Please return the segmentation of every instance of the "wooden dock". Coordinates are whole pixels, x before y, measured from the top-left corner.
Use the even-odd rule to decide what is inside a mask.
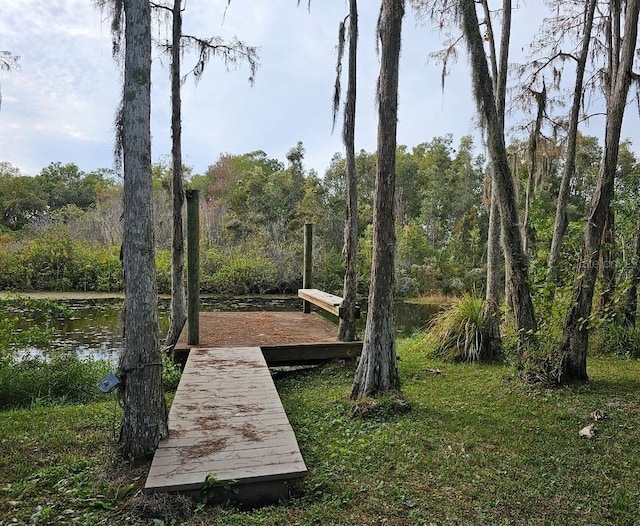
[[[267,365],[313,363],[319,360],[356,357],[361,353],[362,342],[337,343],[337,326],[316,313],[306,314],[295,312],[200,312],[200,336],[198,345],[186,345],[186,327],[175,350],[186,357],[186,364],[169,415],[169,438],[160,444],[155,454],[145,486],[145,492],[191,492],[210,488],[217,495],[222,495],[249,505],[263,504],[285,499],[288,495],[288,482],[306,475],[307,469]]]
[[[187,328],[183,331],[175,350],[178,357],[186,355],[191,348],[241,347],[260,347],[269,366],[312,364],[332,359],[349,359],[359,357],[362,347],[362,342],[337,342],[337,325],[316,313],[305,314],[301,312],[201,312],[199,321],[200,337],[197,345],[187,345]]]
[[[169,414],[170,437],[161,443],[155,454],[145,486],[147,492],[189,491],[200,490],[207,484],[221,487],[230,486],[236,499],[253,504],[287,497],[286,481],[305,476],[307,471],[292,428],[285,413],[261,350],[257,347],[228,348],[194,349],[190,354]]]

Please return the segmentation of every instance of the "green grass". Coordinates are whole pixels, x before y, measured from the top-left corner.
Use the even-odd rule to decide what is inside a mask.
[[[0,462],[0,524],[40,524],[271,525],[294,524],[309,525],[532,524],[636,524],[640,515],[640,362],[604,357],[590,358],[591,384],[550,390],[530,387],[508,378],[512,370],[502,365],[453,364],[429,360],[404,341],[398,348],[403,391],[413,407],[409,413],[370,420],[349,419],[347,395],[354,373],[354,365],[331,365],[316,371],[297,373],[276,382],[310,472],[308,477],[292,486],[293,498],[286,504],[250,511],[230,507],[201,507],[186,517],[184,503],[151,501],[139,494],[146,475],[145,466],[132,470],[116,462],[112,445],[114,402],[0,412],[0,441],[3,453]],[[610,417],[597,423],[595,440],[580,439],[577,432],[588,423],[593,410],[605,410]]]

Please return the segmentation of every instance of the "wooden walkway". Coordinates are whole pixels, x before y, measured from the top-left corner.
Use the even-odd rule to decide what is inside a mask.
[[[287,497],[286,480],[305,476],[307,471],[292,428],[288,420],[264,358],[259,347],[226,347],[212,349],[198,348],[191,351],[169,414],[169,438],[161,443],[155,454],[145,487],[145,492],[187,491],[203,489],[205,479],[218,485],[231,484],[238,500],[259,501],[271,501]]]
[[[360,355],[362,342],[337,343],[337,326],[316,313],[306,314],[299,312],[200,312],[200,336],[198,345],[186,345],[186,327],[176,348],[176,354],[186,357],[185,367],[169,415],[169,438],[160,444],[155,454],[145,486],[145,492],[184,492],[199,491],[213,482],[215,492],[249,505],[270,503],[288,497],[287,481],[304,476],[307,472],[294,432],[287,418],[267,365],[310,363],[333,358],[350,358]],[[231,486],[231,491],[224,491],[225,486]]]

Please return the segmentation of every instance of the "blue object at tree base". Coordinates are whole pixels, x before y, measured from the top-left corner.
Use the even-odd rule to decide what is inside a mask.
[[[111,372],[99,382],[99,388],[102,392],[107,393],[111,392],[114,389],[120,384],[120,381],[114,373]]]

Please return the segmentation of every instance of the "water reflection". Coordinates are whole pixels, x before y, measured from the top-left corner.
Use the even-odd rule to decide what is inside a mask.
[[[83,358],[103,359],[115,363],[123,346],[121,311],[123,302],[122,298],[102,298],[98,299],[83,299],[59,300],[69,308],[71,315],[53,321],[54,339],[50,350],[45,350],[36,348],[20,349],[21,354],[45,354],[50,351],[73,351]],[[252,311],[298,311],[301,307],[301,300],[295,296],[266,296],[234,297],[202,296],[201,301],[201,311],[243,312]],[[421,304],[397,303],[395,307],[396,330],[399,336],[407,336],[424,327],[426,322],[441,306],[434,304]],[[163,339],[168,327],[169,298],[160,298],[159,303],[159,313],[160,335]],[[27,312],[13,312],[19,316],[18,331],[30,328],[35,324]],[[358,335],[363,336],[366,317],[366,312],[363,305],[363,312],[358,324]],[[338,322],[334,316],[324,313],[328,319]]]

